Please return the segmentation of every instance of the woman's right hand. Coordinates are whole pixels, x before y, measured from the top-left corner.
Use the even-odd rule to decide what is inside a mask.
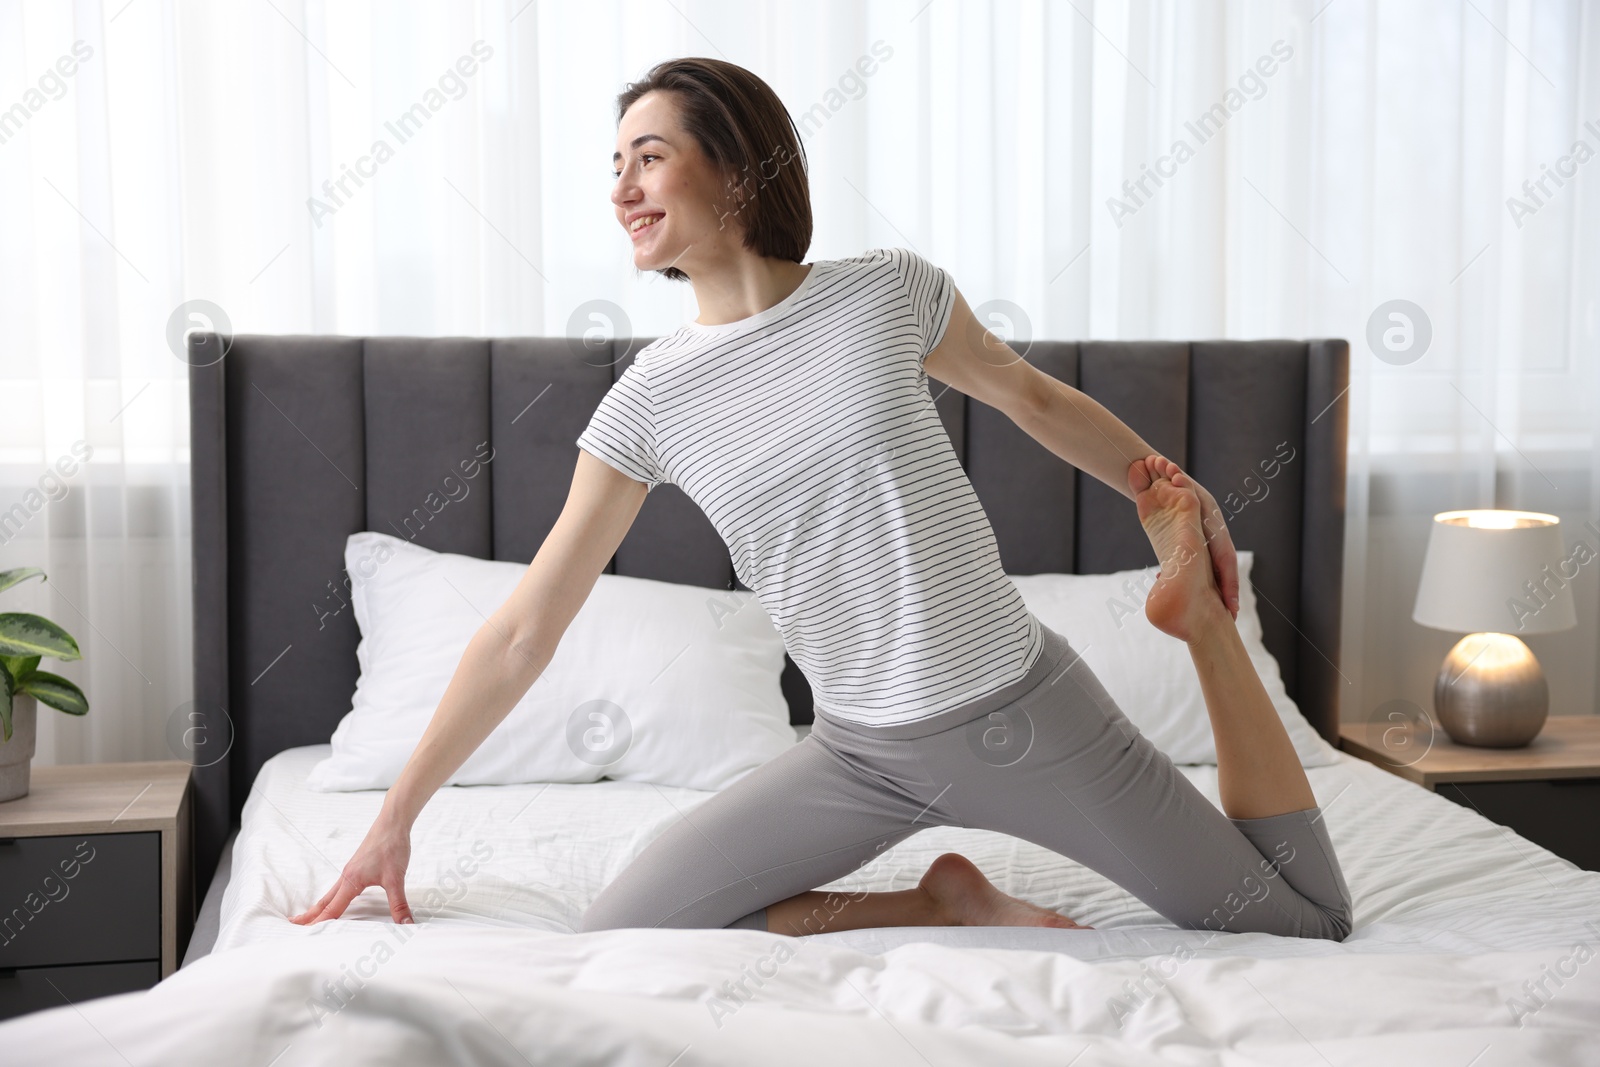
[[[405,897],[404,882],[410,855],[409,829],[389,819],[385,813],[379,816],[344,869],[338,881],[314,906],[289,920],[297,924],[306,925],[341,916],[350,902],[368,887],[375,885],[382,887],[387,896],[393,921],[398,924],[410,924],[414,921]]]

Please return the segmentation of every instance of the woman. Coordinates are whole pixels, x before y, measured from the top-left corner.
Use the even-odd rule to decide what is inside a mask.
[[[294,922],[336,918],[367,885],[384,887],[396,922],[411,922],[403,886],[411,826],[426,800],[488,735],[537,677],[654,485],[671,480],[699,504],[728,544],[737,574],[757,594],[813,688],[817,718],[811,735],[669,826],[590,906],[579,927],[735,927],[793,934],[900,925],[1078,925],[1069,918],[1002,893],[961,855],[940,855],[914,890],[862,894],[816,893],[927,825],[973,825],[1033,841],[1100,871],[1182,927],[1343,939],[1350,930],[1350,897],[1303,769],[1232,623],[1238,604],[1237,558],[1221,521],[1207,535],[1200,516],[1220,514],[1211,496],[1096,402],[1020,360],[980,327],[947,273],[903,248],[806,265],[812,227],[802,147],[788,113],[765,82],[734,64],[699,58],[663,62],[620,96],[613,205],[633,244],[634,266],[692,282],[701,317],[639,352],[584,429],[568,504],[514,593],[471,643],[433,719],[339,882]],[[928,388],[929,375],[1005,413],[1050,450],[1132,498],[1162,567],[1145,606],[1154,625],[1189,644],[1212,721],[1223,815],[1127,720],[1064,639],[1035,620],[1000,564],[992,531],[944,431]]]

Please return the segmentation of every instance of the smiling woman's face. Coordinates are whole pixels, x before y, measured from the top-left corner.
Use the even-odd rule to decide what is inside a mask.
[[[611,197],[618,220],[631,241],[635,268],[656,271],[673,265],[691,275],[692,266],[733,252],[742,245],[742,233],[721,189],[727,183],[679,123],[677,104],[671,92],[650,91],[633,103],[619,123],[613,166],[616,181]]]

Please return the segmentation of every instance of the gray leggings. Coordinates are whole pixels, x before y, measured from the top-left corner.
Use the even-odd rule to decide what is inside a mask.
[[[818,715],[812,732],[797,745],[722,790],[663,831],[596,899],[580,921],[580,932],[629,927],[767,929],[766,906],[845,877],[920,829],[940,825],[983,828],[1027,840],[1072,859],[1111,879],[1179,927],[1343,940],[1351,928],[1351,898],[1318,806],[1259,819],[1228,819],[1123,714],[1064,638],[1045,627],[1043,652],[1025,677],[984,697],[911,723],[873,728]]]

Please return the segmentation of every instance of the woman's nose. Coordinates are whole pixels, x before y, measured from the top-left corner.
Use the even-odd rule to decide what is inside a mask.
[[[613,190],[610,198],[614,204],[621,206],[633,199],[637,191],[636,187],[627,171],[615,180]]]

